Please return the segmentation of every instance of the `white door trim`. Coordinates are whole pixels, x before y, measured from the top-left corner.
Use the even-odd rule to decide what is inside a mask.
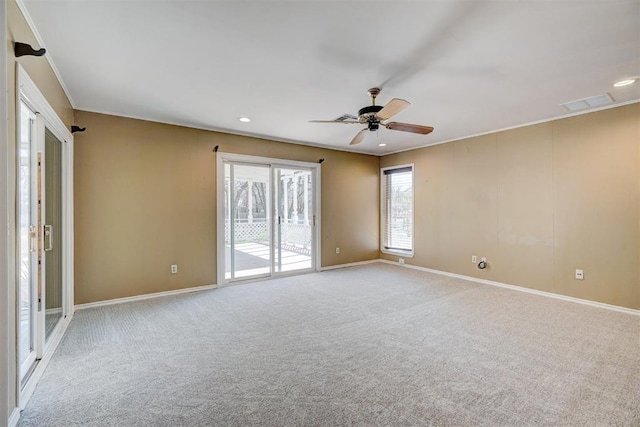
[[[315,163],[265,157],[221,152],[216,152],[216,173],[217,235],[217,285],[222,286],[226,283],[225,274],[224,255],[225,251],[224,240],[224,199],[224,162],[235,162],[248,164],[267,165],[272,169],[275,167],[285,167],[311,169],[314,175],[313,184],[313,201],[315,208],[315,227],[313,227],[313,242],[315,253],[314,260],[313,271],[320,271],[321,267],[321,191],[320,181],[321,179],[321,164]]]
[[[0,311],[2,315],[0,319],[0,424],[15,424],[19,415],[15,408],[16,396],[13,396],[16,391],[17,381],[16,377],[9,378],[9,367],[12,362],[9,357],[12,350],[17,351],[15,336],[15,319],[10,318],[10,307],[15,304],[12,291],[15,281],[9,275],[9,262],[10,246],[9,231],[10,223],[15,217],[13,211],[9,188],[10,179],[8,129],[7,65],[7,35],[6,0],[0,0],[0,68],[0,192],[0,224],[4,224],[0,230]]]

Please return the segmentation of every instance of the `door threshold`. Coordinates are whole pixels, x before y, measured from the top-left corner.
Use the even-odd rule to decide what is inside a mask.
[[[304,270],[300,270],[288,272],[278,273],[273,275],[265,276],[256,276],[245,279],[230,281],[232,282],[225,282],[217,286],[220,288],[227,287],[244,284],[253,283],[261,281],[268,281],[276,279],[289,277],[308,274],[319,272],[319,270],[311,269]]]

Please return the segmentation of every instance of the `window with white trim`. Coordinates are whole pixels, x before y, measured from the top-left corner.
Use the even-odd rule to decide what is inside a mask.
[[[413,187],[413,164],[381,169],[381,252],[410,256],[413,256],[413,206],[414,202]]]

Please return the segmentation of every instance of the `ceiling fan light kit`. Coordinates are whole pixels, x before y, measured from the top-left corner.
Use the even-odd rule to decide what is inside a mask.
[[[361,143],[365,138],[368,131],[372,132],[377,131],[381,125],[390,130],[395,130],[426,135],[433,131],[434,127],[406,123],[388,122],[386,121],[411,105],[405,100],[397,98],[393,98],[384,106],[376,105],[375,101],[381,90],[380,88],[372,88],[368,90],[373,104],[362,108],[358,111],[358,117],[353,118],[349,114],[345,114],[334,120],[311,120],[311,122],[320,123],[331,123],[356,124],[367,125],[351,140],[350,145],[355,145]]]

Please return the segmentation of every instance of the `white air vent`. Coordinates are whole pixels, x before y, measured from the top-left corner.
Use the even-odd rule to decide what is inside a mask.
[[[592,108],[612,104],[614,101],[610,94],[602,94],[604,95],[593,96],[585,99],[585,101],[590,105],[588,106]]]
[[[573,112],[582,110],[590,108],[586,101],[582,100],[575,100],[577,101],[572,101],[559,105],[562,107],[568,112]]]
[[[593,96],[578,100],[568,102],[560,105],[563,108],[568,112],[574,112],[602,106],[612,104],[614,100],[609,93],[601,95]]]

